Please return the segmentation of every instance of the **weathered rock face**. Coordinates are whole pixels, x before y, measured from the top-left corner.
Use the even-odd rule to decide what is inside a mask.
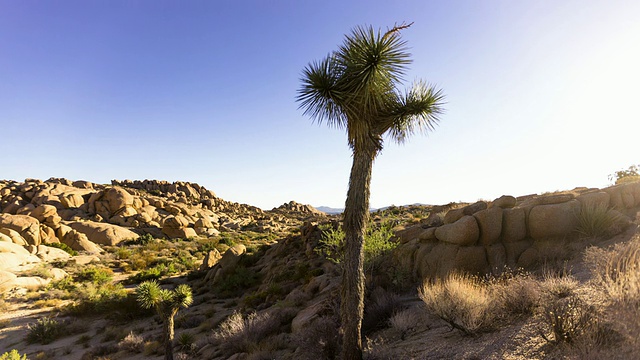
[[[81,233],[66,225],[61,225],[56,234],[60,241],[70,247],[74,250],[79,251],[83,251],[95,254],[102,252],[102,249],[97,245],[89,240],[85,234]]]
[[[494,244],[499,240],[502,230],[502,220],[503,210],[499,207],[494,207],[483,210],[477,212],[473,215],[477,221],[480,231],[480,239],[479,237],[480,244],[487,246]]]
[[[201,265],[199,269],[200,271],[205,270],[210,268],[216,265],[222,257],[220,253],[217,249],[213,249],[206,254],[202,264]]]
[[[497,207],[505,209],[508,208],[512,208],[516,205],[517,201],[518,200],[514,197],[509,195],[504,195],[496,199],[491,203],[491,207]]]
[[[26,240],[28,244],[36,246],[40,244],[40,225],[38,220],[32,217],[25,215],[20,215],[0,214],[0,228],[8,228],[16,231]]]
[[[475,244],[479,240],[480,231],[477,222],[473,216],[466,215],[454,223],[450,224],[446,224],[436,229],[435,234],[438,240],[448,243],[466,246]]]
[[[601,191],[596,191],[598,192],[593,192],[582,194],[576,198],[581,204],[581,206],[609,207],[610,200],[610,196],[607,192]]]
[[[112,187],[105,191],[102,200],[107,202],[109,211],[112,216],[119,214],[119,212],[125,211],[127,207],[132,207],[134,200],[132,195],[125,190],[121,188],[116,187]]]
[[[164,234],[170,238],[184,238],[197,236],[195,229],[187,227],[189,225],[189,221],[186,217],[179,215],[175,216],[168,216],[164,221],[162,229],[163,234]]]
[[[9,270],[17,267],[21,265],[32,263],[37,263],[41,261],[38,257],[32,254],[22,246],[12,243],[4,241],[0,241],[0,270]]]
[[[530,236],[534,239],[541,239],[559,237],[563,237],[573,232],[578,225],[576,215],[580,208],[580,202],[577,200],[571,200],[564,203],[534,206],[529,213],[529,226]]]
[[[526,211],[522,208],[503,209],[503,220],[501,238],[502,242],[508,243],[515,242],[525,239],[527,232],[525,212]]]
[[[240,260],[241,256],[246,253],[246,248],[243,244],[238,244],[231,247],[227,250],[219,261],[207,274],[204,281],[212,280],[213,284],[217,283],[223,278],[232,272],[236,267]]]
[[[134,240],[138,238],[138,235],[132,231],[116,225],[103,223],[99,223],[91,221],[83,221],[81,222],[72,222],[68,225],[75,230],[86,235],[89,240],[97,244],[112,246],[126,240]]]

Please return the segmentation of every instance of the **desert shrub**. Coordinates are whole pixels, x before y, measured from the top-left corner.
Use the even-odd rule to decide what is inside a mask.
[[[594,306],[588,304],[578,296],[574,295],[553,300],[543,305],[542,314],[544,327],[540,332],[541,336],[547,341],[555,344],[563,342],[570,344],[574,343],[577,339],[586,334],[592,332],[596,325],[598,315]],[[546,336],[550,333],[553,336]]]
[[[234,296],[242,291],[250,288],[259,282],[259,277],[257,273],[251,269],[243,266],[237,266],[232,272],[223,278],[215,287],[216,292],[221,296],[226,297]]]
[[[507,274],[494,281],[491,282],[491,290],[493,294],[496,310],[500,311],[502,319],[508,321],[512,318],[517,318],[521,316],[526,316],[533,315],[542,298],[541,289],[537,280],[533,278],[528,274]],[[501,309],[497,308],[500,305]]]
[[[617,231],[616,227],[619,223],[621,219],[621,215],[617,212],[613,211],[606,205],[590,203],[582,205],[576,215],[578,221],[577,232],[586,237],[594,238],[598,238],[612,235]]]
[[[138,353],[142,352],[144,345],[144,339],[141,335],[137,335],[130,331],[123,339],[118,342],[118,348],[122,350]]]
[[[365,302],[364,314],[362,322],[362,330],[364,334],[366,334],[382,328],[388,324],[388,321],[393,314],[401,309],[401,301],[399,296],[380,287],[378,287],[370,294]]]
[[[640,236],[637,236],[628,243],[618,245],[608,252],[603,251],[590,259],[588,259],[594,266],[593,272],[598,282],[604,289],[608,297],[612,300],[618,303],[640,304]]]
[[[69,276],[65,276],[65,277],[60,279],[56,281],[55,280],[49,283],[46,288],[50,291],[54,290],[58,290],[68,292],[74,291],[77,287],[77,285],[74,281],[73,277]]]
[[[496,314],[491,311],[493,306],[492,297],[487,285],[474,276],[453,273],[443,280],[437,280],[433,282],[425,282],[420,289],[420,297],[426,305],[427,309],[445,321],[452,327],[468,335],[473,335],[494,329]]]
[[[60,323],[56,320],[52,318],[48,317],[42,317],[35,322],[37,323],[31,323],[27,325],[27,335],[26,339],[28,343],[33,343],[48,344],[61,337],[62,333],[62,327]]]
[[[364,266],[366,271],[371,271],[379,266],[382,256],[390,252],[397,247],[398,243],[391,241],[393,234],[391,222],[387,222],[376,226],[372,224],[367,230],[364,241]],[[328,260],[337,264],[342,264],[344,253],[343,249],[345,238],[345,232],[340,228],[336,229],[330,228],[322,231],[322,237],[319,242],[316,252],[322,255]]]
[[[251,353],[264,348],[272,335],[277,334],[283,331],[282,327],[290,322],[294,315],[293,312],[283,312],[257,313],[253,312],[245,316],[238,312],[235,312],[222,322],[214,332],[211,338],[212,343],[220,346],[227,355],[243,352]]]
[[[407,334],[408,334],[416,329],[422,321],[422,310],[414,307],[395,312],[390,318],[388,322],[390,327],[399,333],[402,340],[404,340]]]
[[[340,353],[341,345],[341,339],[338,333],[339,324],[335,317],[329,316],[321,316],[299,332],[294,338],[294,342],[300,349],[300,358],[305,360],[328,359],[336,359]]]
[[[20,355],[20,354],[17,349],[12,349],[11,351],[3,353],[4,354],[0,355],[0,360],[27,360],[27,355]]]
[[[80,273],[76,275],[76,281],[86,282],[90,282],[99,285],[105,284],[113,280],[113,272],[110,268],[92,267],[88,267],[90,268],[83,269]]]
[[[46,246],[57,248],[62,250],[66,252],[72,256],[74,256],[78,255],[78,252],[69,247],[67,244],[61,243],[47,243]]]
[[[27,276],[35,276],[40,277],[44,279],[49,279],[53,277],[49,267],[48,268],[47,264],[43,264],[41,265],[33,268],[29,270],[24,274]]]
[[[620,170],[613,173],[609,175],[609,180],[614,182],[616,184],[631,182],[640,180],[640,164],[636,165],[632,165],[625,170]]]
[[[555,299],[561,299],[574,295],[580,284],[573,276],[566,274],[560,274],[548,273],[543,275],[543,279],[540,283],[540,288],[544,295],[550,296]]]

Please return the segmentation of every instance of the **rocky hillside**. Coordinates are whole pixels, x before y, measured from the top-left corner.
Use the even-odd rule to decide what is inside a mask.
[[[194,304],[177,312],[175,350],[177,359],[335,359],[339,350],[340,218],[328,216],[312,207],[291,202],[268,211],[219,199],[213,192],[193,183],[152,181],[114,181],[109,186],[59,179],[0,182],[0,354],[13,348],[33,359],[162,359],[162,322],[158,316],[137,306],[134,289],[145,280],[156,280],[167,290],[186,283],[194,292]],[[366,291],[363,331],[368,359],[468,359],[627,358],[638,351],[637,300],[640,304],[640,276],[636,276],[640,251],[640,182],[601,189],[578,189],[550,194],[500,198],[468,204],[394,206],[372,213],[365,249]],[[561,312],[568,330],[547,315]],[[613,265],[615,276],[607,279]]]
[[[50,253],[61,253],[46,245],[63,244],[76,251],[88,254],[102,253],[102,246],[114,246],[124,241],[133,240],[146,234],[159,238],[215,237],[222,232],[234,232],[249,231],[279,235],[301,226],[304,221],[322,219],[325,215],[309,206],[290,202],[270,211],[265,211],[253,206],[226,201],[218,197],[211,191],[197,184],[184,182],[112,180],[112,185],[102,185],[84,181],[72,181],[65,179],[52,178],[45,181],[30,179],[20,182],[0,180],[0,240],[4,240],[3,246],[12,248],[0,254],[0,271],[22,263],[37,261],[38,257],[52,259]],[[11,282],[0,280],[0,288],[11,287]],[[13,278],[5,274],[3,278]]]

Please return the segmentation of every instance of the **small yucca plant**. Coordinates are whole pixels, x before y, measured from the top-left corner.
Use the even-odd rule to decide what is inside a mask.
[[[598,238],[612,235],[612,233],[616,225],[621,221],[621,214],[602,204],[584,203],[576,215],[578,221],[577,232],[586,237],[594,238]]]

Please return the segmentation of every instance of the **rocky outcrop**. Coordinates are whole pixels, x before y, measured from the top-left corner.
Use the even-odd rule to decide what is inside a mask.
[[[0,228],[6,228],[14,230],[19,233],[21,237],[25,239],[28,244],[36,246],[40,244],[40,224],[37,219],[26,215],[22,215],[0,214]]]
[[[134,240],[138,238],[138,234],[125,228],[115,225],[90,221],[83,221],[79,222],[72,222],[68,225],[73,229],[81,233],[86,235],[89,240],[97,244],[104,245],[113,246],[125,240]]]
[[[411,270],[419,278],[445,275],[454,270],[482,274],[500,272],[504,266],[525,267],[534,266],[550,256],[557,256],[559,244],[578,236],[578,215],[584,206],[600,206],[609,207],[610,217],[617,219],[610,230],[610,234],[617,234],[626,228],[631,222],[627,215],[635,218],[640,206],[640,182],[613,186],[602,190],[581,188],[569,192],[544,195],[529,195],[517,198],[508,195],[502,196],[489,203],[480,202],[449,210],[444,216],[443,224],[426,229],[421,226],[410,227],[397,233],[400,244],[396,251],[400,256],[393,256],[400,266]],[[430,234],[435,234],[435,239],[431,238]]]
[[[193,228],[188,227],[190,224],[189,220],[185,217],[180,215],[174,216],[173,215],[167,217],[164,221],[162,228],[162,233],[171,238],[185,238],[198,236],[196,232]]]

